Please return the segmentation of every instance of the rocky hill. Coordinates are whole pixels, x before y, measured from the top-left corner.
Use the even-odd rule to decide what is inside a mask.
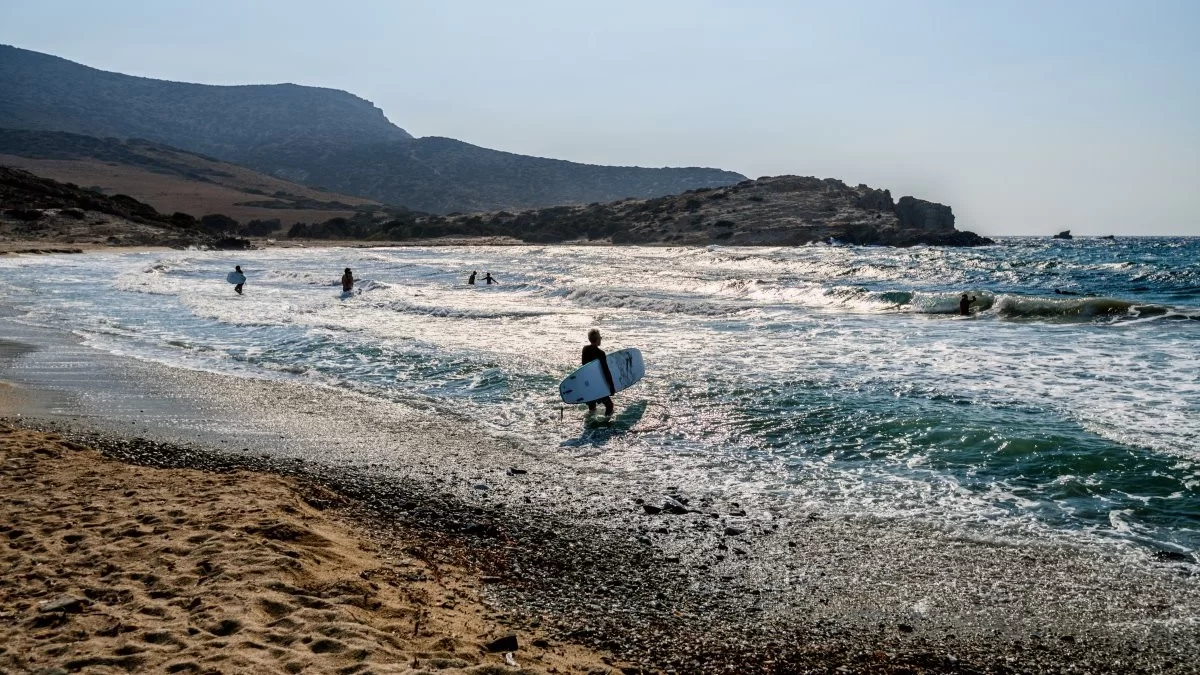
[[[968,246],[989,244],[993,241],[955,228],[953,212],[947,206],[906,196],[895,202],[889,192],[862,185],[853,188],[837,180],[792,176],[762,178],[716,189],[702,188],[667,197],[512,212],[502,211],[476,215],[432,216],[412,213],[385,221],[371,222],[366,218],[293,228],[292,235],[310,237],[359,237],[394,240],[481,236],[508,237],[531,243],[582,241],[634,244],[703,245],[713,244],[786,246],[831,241],[854,244],[905,246],[924,245]]]
[[[166,246],[217,245],[224,237],[210,231],[192,217],[181,214],[166,216],[148,205],[125,195],[108,196],[67,184],[39,177],[26,171],[0,166],[0,241],[45,242],[64,244],[148,245]]]
[[[72,133],[0,129],[0,164],[27,170],[40,176],[78,185],[106,194],[125,194],[147,203],[163,213],[224,214],[244,223],[256,220],[278,220],[283,228],[298,222],[322,221],[336,217],[350,217],[359,211],[383,208],[371,200],[318,190],[199,154],[144,140],[103,139]]]
[[[496,151],[445,138],[414,139],[369,102],[342,91],[290,84],[218,86],[163,81],[102,71],[47,55],[0,44],[0,128],[61,131],[97,137],[140,138],[244,165],[289,180],[422,210],[440,212],[524,208],[573,203],[581,204],[627,197],[654,197],[692,188],[725,185],[745,179],[742,175],[717,169],[609,167],[530,157]]]

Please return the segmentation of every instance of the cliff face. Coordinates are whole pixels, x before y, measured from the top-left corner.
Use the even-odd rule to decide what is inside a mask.
[[[954,216],[950,207],[940,204],[917,199],[907,196],[901,198],[894,208],[902,228],[909,229],[924,230],[937,232],[954,230]]]

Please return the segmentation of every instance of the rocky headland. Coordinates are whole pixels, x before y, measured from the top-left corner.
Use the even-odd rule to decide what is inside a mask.
[[[838,180],[795,176],[776,176],[744,181],[727,187],[693,189],[680,194],[650,199],[627,199],[614,202],[521,211],[419,217],[382,224],[376,234],[391,239],[446,236],[509,236],[540,243],[584,240],[615,244],[724,245],[761,245],[784,246],[833,241],[847,244],[903,246],[922,245],[976,246],[994,243],[990,239],[955,228],[955,218],[949,206],[906,196],[894,201],[890,192],[861,185],[853,188]]]

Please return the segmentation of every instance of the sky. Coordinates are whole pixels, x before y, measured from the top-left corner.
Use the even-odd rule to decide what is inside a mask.
[[[213,84],[294,83],[346,90],[373,102],[395,123],[416,136],[444,136],[499,150],[596,164],[719,167],[752,177],[791,174],[836,178],[951,205],[960,228],[986,235],[1049,235],[1068,228],[1076,235],[1200,235],[1200,0],[848,0],[841,2],[792,0],[418,1],[259,1],[0,0],[0,43],[53,54],[93,67],[147,77]]]

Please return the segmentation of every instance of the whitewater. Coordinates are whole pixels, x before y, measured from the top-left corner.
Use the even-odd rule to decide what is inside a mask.
[[[987,536],[1059,538],[1117,550],[1192,553],[1200,549],[1200,238],[1049,239],[1013,238],[975,249],[812,246],[794,248],[532,247],[287,248],[241,252],[171,251],[1,258],[4,302],[21,323],[71,332],[96,350],[176,367],[345,389],[383,401],[414,403],[445,411],[448,424],[466,418],[547,458],[633,485],[650,480],[732,500],[760,512],[813,510],[876,518],[918,519]],[[606,350],[638,346],[647,361],[647,378],[616,398],[618,416],[611,427],[586,424],[582,407],[560,404],[556,384],[574,368],[591,327],[602,330]],[[224,277],[237,264],[247,273],[245,296],[236,296]],[[340,276],[349,266],[358,280],[352,294],[341,294]],[[465,284],[471,271],[496,276],[499,285]],[[973,297],[971,316],[958,315],[959,296]]]

